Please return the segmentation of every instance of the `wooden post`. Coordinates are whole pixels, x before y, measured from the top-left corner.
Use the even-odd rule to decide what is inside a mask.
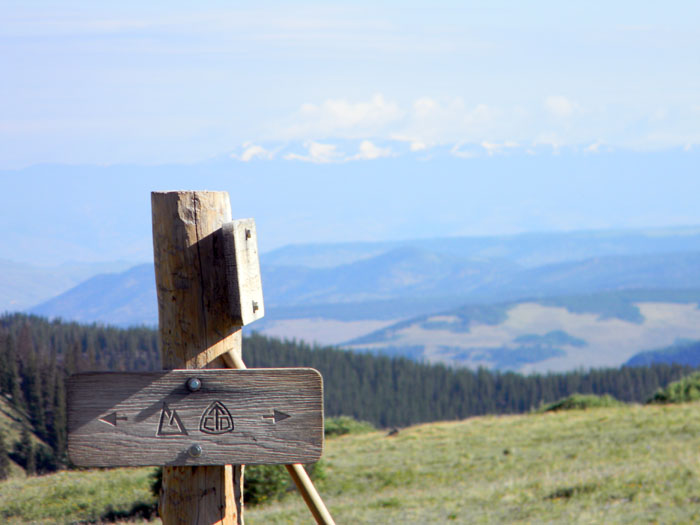
[[[220,230],[223,225],[231,221],[230,201],[227,192],[183,192],[152,192],[152,209],[154,252],[162,360],[164,369],[183,368],[220,368],[224,366],[220,357],[224,353],[241,354],[241,328],[231,323],[228,293],[225,286],[226,274]],[[243,466],[164,467],[162,491],[159,508],[163,524],[243,524],[242,485]]]

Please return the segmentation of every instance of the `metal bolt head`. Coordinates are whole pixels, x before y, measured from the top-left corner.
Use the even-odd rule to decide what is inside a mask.
[[[192,392],[198,391],[201,387],[201,380],[193,377],[194,378],[189,378],[186,383],[186,386],[189,391]]]
[[[191,457],[196,458],[201,456],[203,451],[201,445],[197,444],[192,444],[188,450],[188,453]]]

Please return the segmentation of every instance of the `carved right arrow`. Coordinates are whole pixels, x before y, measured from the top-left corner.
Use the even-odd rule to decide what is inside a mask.
[[[262,419],[271,420],[272,423],[276,423],[283,420],[291,417],[290,415],[280,411],[274,409],[273,414],[261,416],[264,418]]]

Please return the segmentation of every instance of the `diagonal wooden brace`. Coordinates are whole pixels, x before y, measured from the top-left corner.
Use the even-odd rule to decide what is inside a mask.
[[[318,525],[335,525],[334,521],[308,474],[301,464],[284,465],[290,475],[311,512]],[[246,369],[247,367],[241,357],[236,352],[229,352],[221,356],[228,367],[236,369]]]

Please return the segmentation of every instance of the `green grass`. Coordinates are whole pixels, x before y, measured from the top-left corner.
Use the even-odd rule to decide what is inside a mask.
[[[591,394],[572,394],[572,395],[541,407],[537,412],[555,412],[563,410],[584,410],[592,408],[623,406],[624,403],[607,394],[602,396]]]
[[[14,478],[0,483],[0,522],[9,524],[30,523],[72,523],[78,521],[95,521],[112,514],[120,515],[129,514],[141,506],[153,505],[156,501],[149,488],[152,468],[135,469],[95,470],[85,471],[65,471],[49,475],[26,478]]]
[[[509,416],[475,418],[459,422],[428,424],[404,429],[391,438],[383,431],[344,435],[328,439],[323,459],[325,475],[316,485],[338,523],[700,523],[700,403],[684,404],[610,407]],[[61,523],[87,515],[100,516],[108,503],[126,508],[148,497],[148,469],[123,469],[111,471],[73,472],[0,484],[0,513],[9,508],[21,510],[11,523]],[[289,493],[284,499],[246,509],[247,525],[313,523],[309,512],[297,493]]]
[[[326,477],[318,486],[337,523],[700,523],[700,460],[697,437],[700,431],[700,404],[665,406],[628,406],[516,416],[475,418],[464,422],[428,424],[403,430],[394,438],[382,432],[341,437],[328,441],[325,457]],[[250,525],[273,523],[307,523],[309,515],[299,497],[289,497],[283,502],[248,510],[245,521]]]
[[[360,421],[348,416],[340,416],[336,417],[326,418],[324,424],[324,432],[326,438],[350,434],[354,434],[371,432],[376,430],[374,426],[370,423],[365,421]]]
[[[683,403],[698,401],[700,400],[700,372],[696,372],[671,383],[666,387],[657,391],[647,403],[660,404]]]

